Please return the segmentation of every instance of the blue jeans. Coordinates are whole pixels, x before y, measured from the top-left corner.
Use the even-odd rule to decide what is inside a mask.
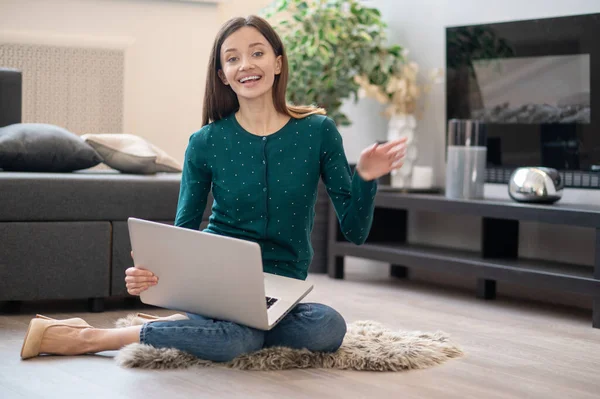
[[[301,303],[296,306],[270,331],[259,330],[231,322],[210,319],[199,315],[188,314],[189,320],[144,323],[140,333],[140,342],[158,348],[173,348],[190,353],[202,359],[218,362],[229,361],[240,355],[269,347],[280,346],[297,349],[305,348],[315,352],[334,352],[340,347],[346,332],[346,322],[338,312],[325,305],[313,303]]]

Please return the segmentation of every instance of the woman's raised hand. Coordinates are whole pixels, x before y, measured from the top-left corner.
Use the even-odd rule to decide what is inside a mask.
[[[363,179],[368,181],[376,179],[391,172],[392,170],[399,169],[403,164],[403,159],[405,155],[407,138],[403,137],[398,139],[392,140],[384,144],[375,144],[363,150],[357,163],[356,170]]]

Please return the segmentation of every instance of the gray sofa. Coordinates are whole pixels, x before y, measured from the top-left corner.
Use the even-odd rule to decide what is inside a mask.
[[[126,295],[124,280],[124,270],[131,265],[129,238],[126,221],[129,216],[172,223],[177,203],[180,175],[169,174],[150,176],[127,175],[118,173],[34,173],[0,172],[0,276],[0,301],[18,301],[48,299],[71,299],[90,298],[90,310],[97,311],[102,310],[102,298]]]
[[[180,174],[163,174],[143,176],[107,172],[41,173],[0,172],[0,302],[16,303],[20,301],[55,299],[89,299],[89,311],[103,311],[103,298],[128,296],[124,283],[125,269],[131,266],[130,245],[127,224],[127,217],[135,217],[173,224],[179,191]],[[310,269],[311,273],[325,273],[327,254],[327,215],[329,203],[325,188],[321,184],[316,210],[316,218],[312,238],[315,257]],[[201,228],[206,226],[212,203],[210,195]]]

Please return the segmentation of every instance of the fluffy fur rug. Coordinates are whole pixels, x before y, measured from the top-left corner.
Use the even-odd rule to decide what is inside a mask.
[[[173,369],[194,367],[222,367],[246,370],[276,370],[306,368],[329,368],[374,371],[401,371],[425,368],[440,364],[450,359],[460,357],[464,354],[461,349],[450,342],[448,336],[441,332],[431,333],[400,331],[391,331],[379,323],[371,321],[358,321],[348,325],[348,330],[343,343],[339,350],[334,353],[321,353],[285,348],[266,348],[256,352],[240,356],[227,363],[213,363],[175,349],[157,348],[142,344],[131,344],[121,349],[115,359],[120,366],[128,368],[161,369]],[[116,324],[119,327],[130,325],[131,317],[118,320]]]

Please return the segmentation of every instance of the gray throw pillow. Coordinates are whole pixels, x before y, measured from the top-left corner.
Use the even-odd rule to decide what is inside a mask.
[[[0,168],[6,171],[45,172],[70,172],[92,167],[102,162],[102,158],[95,149],[74,133],[55,125],[38,123],[19,123],[0,128]]]

